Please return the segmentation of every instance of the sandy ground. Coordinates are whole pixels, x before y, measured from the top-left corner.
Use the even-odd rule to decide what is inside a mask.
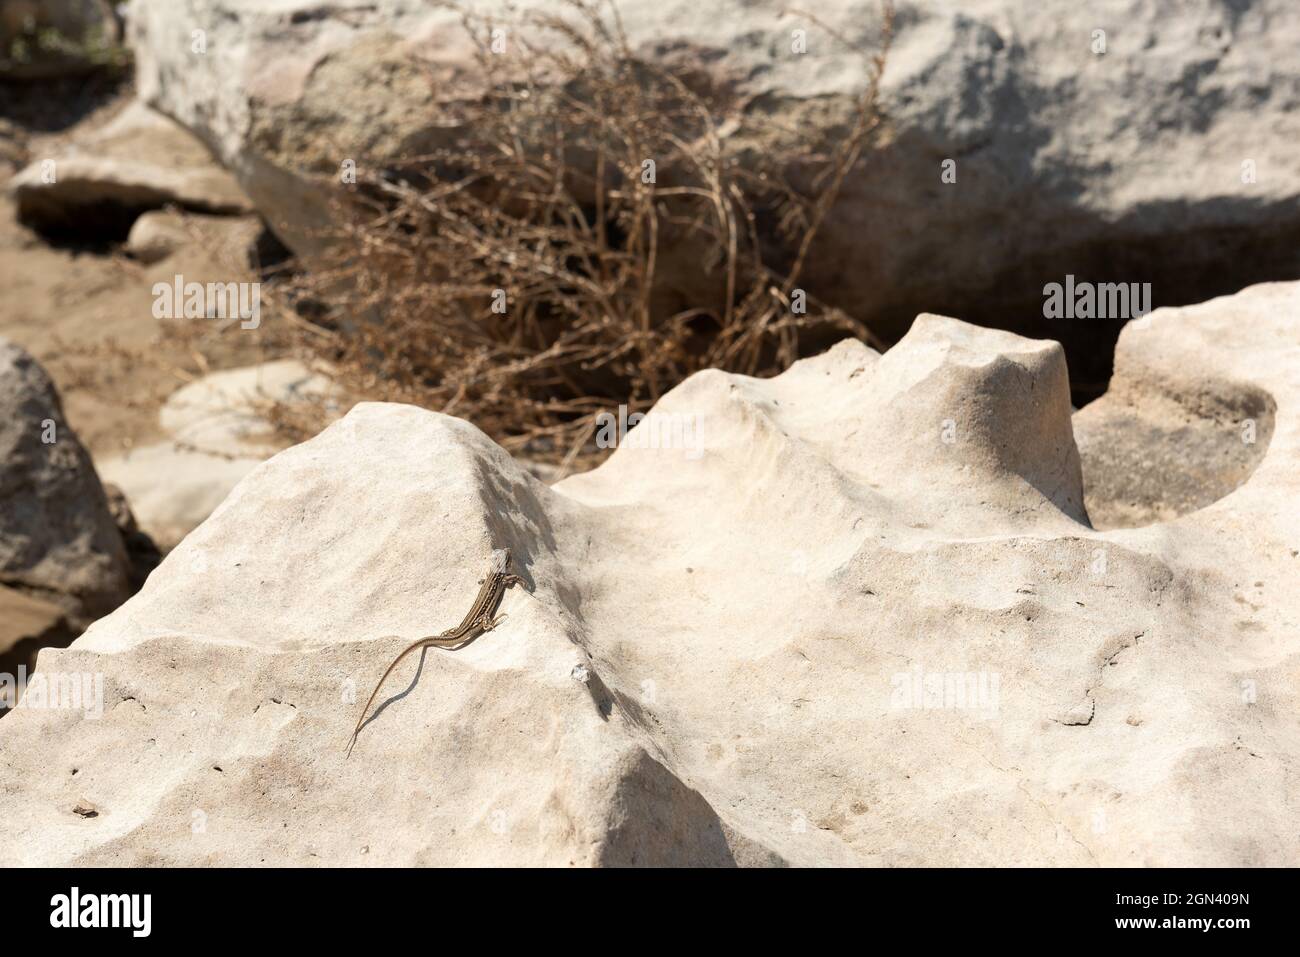
[[[44,364],[61,392],[70,423],[96,459],[158,438],[157,409],[170,393],[205,371],[261,361],[265,356],[262,335],[237,328],[225,331],[153,318],[151,288],[156,281],[170,281],[177,272],[199,282],[232,278],[239,252],[199,238],[159,263],[146,266],[125,256],[120,245],[55,246],[16,221],[14,204],[6,195],[0,198],[0,334],[22,345]],[[89,103],[66,94],[61,101],[16,100],[6,88],[4,114],[0,119],[0,181],[6,180],[27,161],[59,154],[66,146],[114,117],[133,97],[128,86],[108,93],[78,91]]]

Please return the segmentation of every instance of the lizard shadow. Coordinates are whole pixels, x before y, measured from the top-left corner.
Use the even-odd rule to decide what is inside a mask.
[[[418,686],[423,670],[427,653],[435,646],[427,645],[422,647],[416,671],[407,687],[383,700],[357,729],[355,739],[391,705],[406,697]],[[458,651],[468,646],[480,636],[476,635],[451,649],[438,649],[441,650],[453,650]]]

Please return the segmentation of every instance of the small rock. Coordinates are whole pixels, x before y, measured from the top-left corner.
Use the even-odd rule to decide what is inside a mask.
[[[142,529],[163,549],[170,549],[208,517],[240,480],[257,466],[287,444],[265,420],[261,402],[315,401],[331,391],[329,381],[295,360],[279,360],[259,365],[214,373],[180,389],[169,398],[160,411],[159,420],[167,440],[139,447],[99,462],[103,475],[126,494]]]

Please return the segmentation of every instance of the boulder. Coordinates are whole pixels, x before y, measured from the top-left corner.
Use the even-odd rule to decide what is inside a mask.
[[[28,353],[9,341],[0,338],[0,584],[61,608],[73,625],[79,628],[117,607],[130,594],[127,555],[91,459],[64,418],[59,397],[47,374]]]
[[[84,138],[63,155],[36,158],[8,182],[6,189],[15,199],[19,220],[46,234],[125,239],[134,221],[142,212],[171,205],[190,210],[219,214],[245,214],[252,208],[233,178],[215,162],[201,143],[174,122],[140,103],[132,103],[107,125]]]
[[[1090,282],[1150,282],[1155,305],[1189,304],[1263,280],[1300,278],[1300,74],[1300,7],[1289,0],[1261,0],[1191,5],[1174,16],[1146,0],[1067,6],[982,0],[953,5],[900,0],[882,94],[886,123],[872,148],[851,174],[808,259],[804,285],[892,341],[925,309],[1064,343],[1078,400],[1092,399],[1105,389],[1113,341],[1128,316],[1073,321],[1044,316],[1044,286],[1070,275]],[[429,151],[455,119],[455,102],[477,91],[463,80],[472,70],[472,49],[455,9],[404,0],[287,0],[270,6],[241,0],[133,0],[131,20],[141,97],[201,137],[231,170],[280,237],[306,255],[322,243],[345,159],[372,167]],[[868,74],[859,46],[874,48],[881,18],[876,0],[832,0],[818,5],[816,23],[777,0],[621,0],[618,7],[632,46],[661,63],[671,59],[735,92],[736,108],[789,132],[738,149],[794,158],[840,135]],[[524,46],[510,37],[503,58],[519,57]],[[516,9],[554,8],[547,0],[525,0]],[[795,53],[795,30],[805,30],[806,53]],[[194,52],[194,30],[204,30],[205,52]]]
[[[1123,336],[1114,415],[1144,415],[1132,395],[1206,415],[1258,414],[1262,449],[1217,500],[1143,527],[1097,531],[1085,516],[1086,480],[1117,461],[1077,454],[1060,347],[927,315],[886,355],[849,340],[766,381],[717,371],[697,374],[666,395],[599,468],[545,487],[470,423],[406,405],[362,403],[319,435],[256,466],[127,603],[64,650],[41,652],[39,673],[103,675],[98,712],[27,699],[0,724],[0,862],[8,865],[699,864],[1294,866],[1300,859],[1294,767],[1300,744],[1294,671],[1300,538],[1300,284],[1276,284],[1187,309],[1161,309]],[[399,665],[348,756],[350,734],[373,684],[403,646],[461,620],[495,547],[510,548],[523,584],[506,591],[497,626],[457,653],[431,649]],[[1158,409],[1139,425],[1137,438],[1218,443],[1204,422],[1174,436]],[[1104,437],[1086,409],[1077,416],[1083,448]],[[1230,399],[1245,387],[1268,397],[1265,412]]]

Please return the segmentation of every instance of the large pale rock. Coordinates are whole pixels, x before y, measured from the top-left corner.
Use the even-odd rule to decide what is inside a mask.
[[[887,123],[880,140],[851,176],[807,263],[806,285],[886,335],[897,336],[920,310],[950,311],[973,321],[1064,342],[1078,395],[1092,398],[1105,387],[1112,343],[1124,319],[1050,320],[1043,317],[1043,286],[1071,275],[1090,282],[1151,282],[1156,305],[1196,302],[1261,280],[1300,277],[1300,57],[1300,5],[1287,0],[1182,5],[1176,16],[1148,0],[1049,5],[1025,0],[901,1],[883,92]],[[344,159],[371,166],[430,150],[453,118],[449,105],[465,94],[471,52],[456,11],[413,0],[281,0],[135,0],[131,7],[141,96],[210,143],[283,239],[307,254],[321,242]],[[623,0],[617,5],[633,46],[714,74],[752,114],[772,117],[789,138],[746,146],[769,154],[798,156],[825,137],[835,141],[868,74],[852,44],[874,47],[879,21],[876,0],[828,0],[817,5],[817,19],[844,34],[841,43],[776,0]],[[792,30],[807,30],[807,53],[792,53]],[[206,30],[206,53],[192,53],[194,29]],[[955,161],[956,182],[941,181],[944,161]],[[550,0],[524,0],[515,7],[555,9]]]
[[[206,148],[178,124],[140,103],[132,103],[117,118],[73,146],[65,155],[38,158],[8,181],[6,188],[15,199],[20,220],[46,232],[84,234],[91,232],[125,235],[141,211],[172,205],[207,213],[234,214],[251,212],[251,206],[230,174],[211,158]]]
[[[256,466],[287,445],[266,418],[270,404],[325,400],[331,389],[329,382],[296,360],[278,360],[244,368],[212,373],[180,389],[167,400],[159,414],[159,424],[168,438],[106,458],[98,463],[102,475],[124,491],[140,527],[163,548],[171,548],[212,513],[234,486]]]
[[[885,356],[849,341],[768,381],[707,371],[669,393],[600,468],[546,488],[469,423],[409,406],[362,403],[316,438],[261,463],[165,561],[136,597],[65,650],[41,653],[41,670],[104,675],[103,717],[24,704],[0,723],[0,861],[9,864],[850,864],[1295,865],[1300,857],[1294,777],[1299,753],[1295,583],[1300,558],[1300,284],[1265,286],[1187,310],[1161,310],[1123,336],[1118,401],[1155,369],[1148,393],[1185,408],[1195,381],[1239,383],[1268,396],[1271,426],[1257,462],[1236,488],[1173,521],[1103,533],[1086,522],[1060,348],[927,315]],[[461,620],[493,547],[510,547],[526,584],[506,593],[501,624],[458,653],[432,651],[399,667],[348,759],[345,745],[371,685],[404,644]],[[1185,441],[1218,441],[1200,426]]]
[[[116,607],[130,594],[127,557],[104,492],[88,454],[64,419],[59,396],[47,374],[28,353],[9,341],[0,338],[0,583],[58,606],[79,628]]]

